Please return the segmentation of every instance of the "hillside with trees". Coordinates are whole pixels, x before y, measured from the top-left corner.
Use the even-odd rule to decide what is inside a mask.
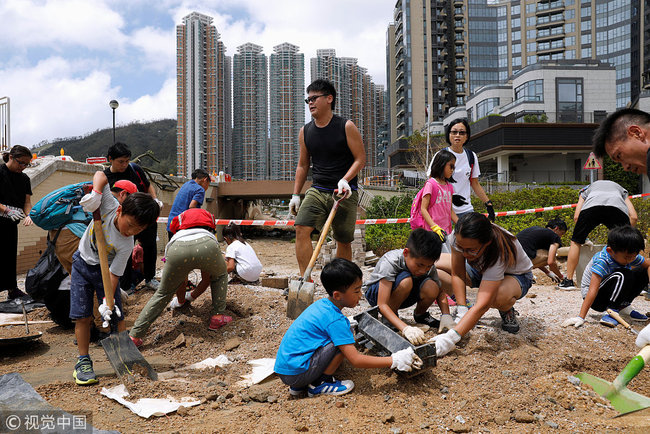
[[[151,149],[159,163],[146,157],[141,161],[142,165],[163,173],[170,174],[176,174],[176,148],[177,144],[176,133],[177,120],[169,119],[142,123],[136,122],[117,127],[115,133],[116,140],[126,143],[130,147],[133,158]],[[106,156],[107,149],[113,142],[113,128],[106,128],[79,137],[61,138],[45,143],[41,143],[33,151],[39,155],[58,155],[62,147],[66,155],[69,155],[77,161],[84,161],[88,157]]]

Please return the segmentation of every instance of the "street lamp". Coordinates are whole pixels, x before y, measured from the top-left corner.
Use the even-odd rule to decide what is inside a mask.
[[[116,141],[115,138],[115,111],[118,107],[119,105],[118,101],[114,100],[112,100],[109,102],[109,106],[111,107],[113,114],[113,143],[114,145]]]

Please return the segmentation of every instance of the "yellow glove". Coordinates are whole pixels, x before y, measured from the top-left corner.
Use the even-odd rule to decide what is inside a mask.
[[[435,224],[431,226],[431,230],[437,234],[440,238],[443,243],[446,241],[447,234],[441,227],[434,223]]]

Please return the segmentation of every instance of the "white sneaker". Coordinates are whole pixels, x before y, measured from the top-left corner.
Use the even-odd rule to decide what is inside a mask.
[[[154,278],[145,282],[145,286],[155,291],[156,290],[159,288],[160,282],[158,281]]]
[[[174,296],[169,305],[169,308],[172,309],[177,309],[183,306],[186,303],[180,304],[176,296]]]

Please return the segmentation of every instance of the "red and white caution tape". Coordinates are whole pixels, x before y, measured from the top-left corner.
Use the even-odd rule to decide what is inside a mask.
[[[215,225],[227,225],[231,223],[243,226],[293,226],[296,220],[246,220],[224,219],[215,219]],[[577,204],[569,204],[565,205],[553,206],[548,207],[527,209],[521,210],[496,212],[495,216],[500,217],[528,214],[540,212],[575,208]],[[356,225],[391,224],[406,223],[410,222],[410,218],[386,218],[382,219],[366,219],[356,220]],[[650,193],[646,193],[628,196],[631,199],[650,196]],[[161,217],[156,221],[159,223],[167,223],[167,217]]]

